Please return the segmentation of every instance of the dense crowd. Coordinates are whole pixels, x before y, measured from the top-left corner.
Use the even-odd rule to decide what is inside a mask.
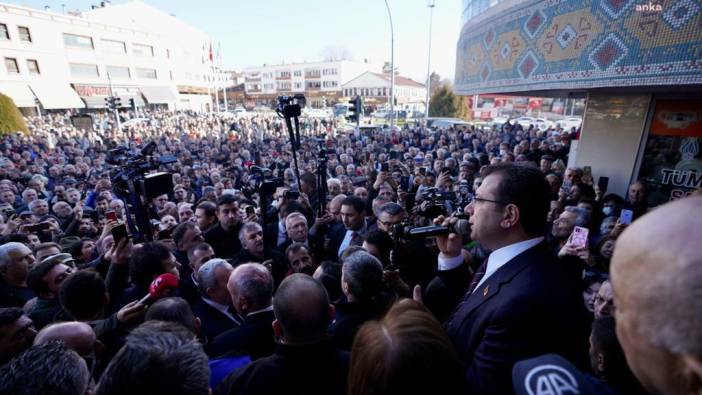
[[[129,122],[120,130],[110,116],[94,114],[94,132],[72,127],[69,112],[28,119],[30,133],[3,137],[0,159],[0,394],[208,394],[289,393],[298,394],[543,393],[562,394],[567,385],[588,393],[698,393],[702,376],[698,295],[701,198],[695,196],[651,210],[645,182],[633,182],[625,196],[609,193],[588,168],[567,167],[570,142],[578,136],[577,130],[523,128],[509,123],[482,129],[471,127],[436,129],[407,124],[395,130],[386,128],[347,130],[334,119],[301,118],[301,144],[295,149],[299,179],[286,123],[274,114],[256,113],[233,118],[212,114],[143,111],[122,116],[149,120]],[[122,175],[144,163],[156,163],[141,173],[168,172],[168,191],[142,194],[148,226],[137,226],[137,208],[124,191]],[[140,150],[154,141],[154,152],[140,157]],[[158,292],[173,276],[178,287]],[[559,379],[545,365],[569,373]]]

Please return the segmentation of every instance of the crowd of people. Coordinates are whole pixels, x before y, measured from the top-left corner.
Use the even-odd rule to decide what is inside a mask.
[[[4,136],[0,153],[0,394],[273,394],[414,394],[437,393],[508,394],[512,393],[693,394],[702,389],[702,317],[696,304],[702,278],[700,249],[702,197],[696,195],[656,208],[648,207],[646,182],[633,182],[625,196],[609,193],[588,169],[566,166],[576,130],[524,128],[518,124],[438,129],[409,124],[397,129],[346,130],[334,119],[301,118],[301,144],[292,144],[284,121],[273,114],[251,114],[232,119],[220,115],[146,110],[122,116],[150,119],[119,128],[108,115],[94,115],[94,132],[72,127],[70,113],[55,113],[26,119],[31,133]],[[168,182],[128,195],[124,177],[165,171]],[[153,152],[139,153],[149,143],[156,143]]]

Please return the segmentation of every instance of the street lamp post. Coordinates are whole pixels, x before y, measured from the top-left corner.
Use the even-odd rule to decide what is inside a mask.
[[[391,31],[391,77],[390,98],[389,96],[390,104],[390,131],[392,132],[394,128],[394,123],[395,115],[394,111],[395,99],[394,93],[395,77],[394,54],[394,29],[392,19],[391,11],[387,0],[385,0],[385,4],[387,9],[390,23]]]
[[[430,94],[431,82],[431,70],[430,72],[431,59],[432,30],[433,14],[433,9],[435,6],[435,0],[427,0],[427,6],[429,7],[430,11],[429,36],[428,43],[428,49],[427,72],[426,92],[425,107],[425,122],[429,115]]]

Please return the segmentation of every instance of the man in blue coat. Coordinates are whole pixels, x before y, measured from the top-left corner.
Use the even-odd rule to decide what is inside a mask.
[[[548,353],[556,353],[581,366],[587,363],[587,343],[589,328],[582,299],[579,295],[578,277],[559,264],[544,242],[546,231],[546,216],[549,208],[548,187],[543,174],[536,168],[505,163],[487,167],[483,173],[483,181],[469,207],[471,230],[471,238],[492,252],[475,273],[467,292],[445,324],[445,328],[465,366],[465,376],[472,393],[489,394],[512,394],[511,369],[516,361]],[[461,238],[455,234],[436,237],[439,248],[439,267],[452,267],[453,261],[462,261]]]

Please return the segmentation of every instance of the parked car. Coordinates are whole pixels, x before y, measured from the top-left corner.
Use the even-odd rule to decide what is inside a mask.
[[[390,114],[390,113],[384,110],[378,110],[372,113],[371,112],[371,117],[376,118],[382,118],[384,119],[389,118]]]
[[[141,124],[149,124],[151,120],[150,118],[133,118],[121,123],[122,128],[123,127],[130,127],[135,126]]]
[[[527,129],[531,126],[529,125],[535,125],[535,119],[531,117],[520,117],[515,120],[516,123],[522,126],[522,128]]]
[[[582,122],[582,118],[578,117],[567,117],[562,120],[558,122],[558,125],[568,132],[571,128],[575,127],[576,129],[579,128]]]
[[[242,115],[247,113],[246,109],[242,107],[238,106],[240,107],[236,107],[233,112],[237,115]]]
[[[497,125],[502,125],[508,122],[509,122],[509,117],[505,116],[497,116],[492,119],[492,123],[493,123]]]
[[[535,127],[539,129],[541,131],[545,131],[551,128],[555,127],[555,123],[547,119],[543,118],[535,118],[534,123]]]

